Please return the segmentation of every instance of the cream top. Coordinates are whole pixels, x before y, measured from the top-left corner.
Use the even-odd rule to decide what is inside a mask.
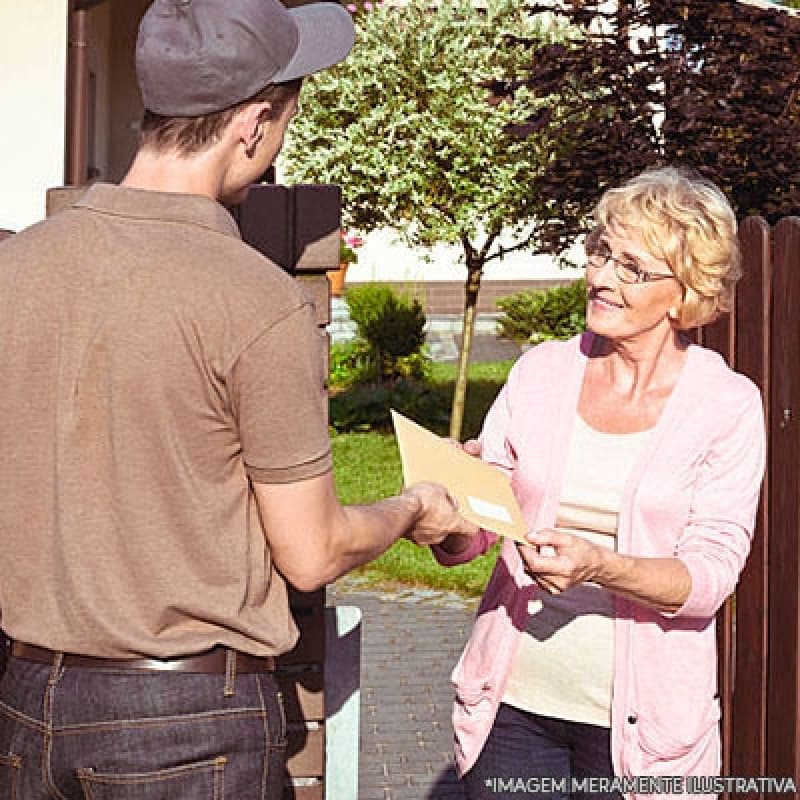
[[[559,595],[551,595],[543,591],[530,603],[526,631],[521,640],[503,698],[503,702],[533,713],[577,722],[609,726],[613,664],[613,594],[594,584],[588,583],[574,587]],[[611,434],[594,430],[577,414],[570,446],[556,526],[560,529],[583,537],[603,547],[614,549],[621,498],[629,474],[649,435],[649,431],[626,434]]]

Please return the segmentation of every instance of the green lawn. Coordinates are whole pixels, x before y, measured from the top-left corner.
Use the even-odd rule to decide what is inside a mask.
[[[402,486],[402,475],[398,451],[393,434],[371,431],[333,434],[332,441],[337,493],[344,504],[368,503],[399,492]],[[496,547],[486,555],[468,564],[452,568],[443,568],[436,563],[427,548],[422,548],[402,539],[375,561],[354,573],[370,584],[400,583],[454,591],[473,596],[481,594],[495,561]],[[513,361],[471,364],[464,421],[464,438],[473,437],[479,432],[483,417],[503,384]],[[433,367],[433,389],[451,398],[455,377],[455,365],[437,363]],[[443,434],[441,423],[418,420],[423,424],[429,424]]]

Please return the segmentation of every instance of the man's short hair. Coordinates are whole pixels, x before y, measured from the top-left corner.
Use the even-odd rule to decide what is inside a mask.
[[[142,120],[139,141],[140,148],[161,152],[175,152],[182,156],[190,156],[199,153],[213,145],[219,139],[238,111],[249,104],[265,102],[271,104],[271,118],[279,117],[288,104],[299,95],[302,83],[302,77],[282,83],[271,84],[252,97],[223,110],[196,117],[177,117],[160,115],[146,109]]]

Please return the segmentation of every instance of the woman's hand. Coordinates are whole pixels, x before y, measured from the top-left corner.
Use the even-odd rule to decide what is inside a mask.
[[[526,535],[531,546],[518,545],[518,550],[528,572],[541,588],[553,594],[557,594],[575,585],[589,581],[640,604],[665,613],[675,613],[686,602],[692,587],[691,577],[686,566],[677,557],[634,557],[601,547],[579,536],[552,529],[543,529]]]
[[[530,546],[518,545],[518,551],[526,566],[526,570],[537,583],[547,592],[557,594],[575,585],[593,580],[600,570],[604,555],[602,549],[584,538],[553,529],[543,529],[526,535],[526,539],[530,542]]]
[[[480,457],[482,452],[482,446],[480,440],[476,439],[469,439],[462,443],[455,439],[447,436],[446,441],[453,446],[474,457]]]

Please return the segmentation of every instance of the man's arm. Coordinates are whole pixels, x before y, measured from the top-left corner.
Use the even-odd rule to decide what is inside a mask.
[[[310,591],[329,583],[350,570],[377,557],[399,538],[406,536],[421,545],[436,544],[452,534],[474,535],[480,529],[459,515],[451,498],[443,487],[429,483],[416,484],[397,496],[364,506],[342,506],[337,499],[332,472],[317,477],[286,484],[254,483],[255,494],[266,534],[276,566],[291,584],[300,590]]]

